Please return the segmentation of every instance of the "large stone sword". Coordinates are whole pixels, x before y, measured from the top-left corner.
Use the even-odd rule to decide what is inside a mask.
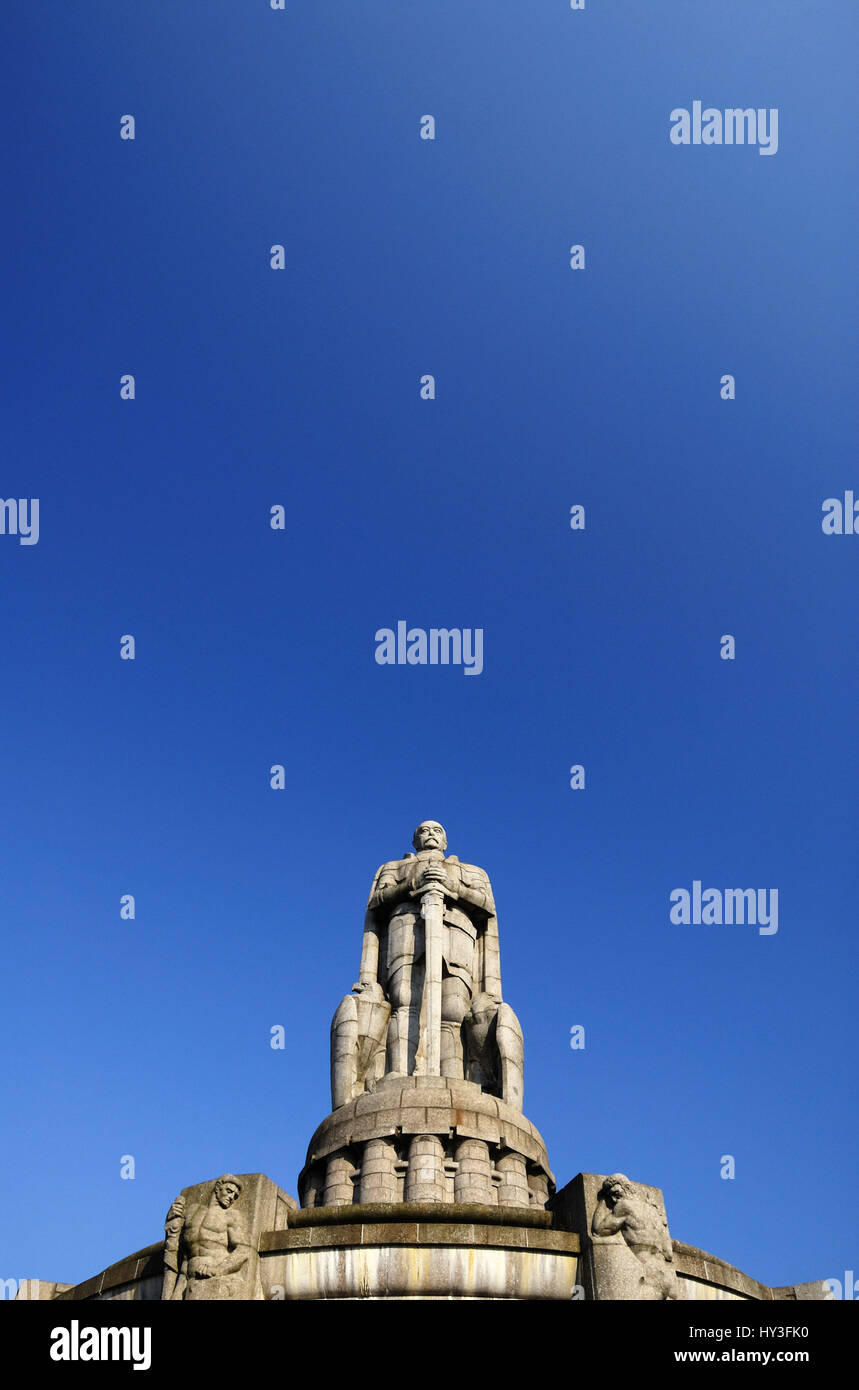
[[[427,1075],[440,1076],[441,1055],[441,1010],[444,895],[440,885],[434,885],[422,893],[421,900],[421,914],[425,923],[426,1001],[426,1031],[427,1035],[426,1058]]]

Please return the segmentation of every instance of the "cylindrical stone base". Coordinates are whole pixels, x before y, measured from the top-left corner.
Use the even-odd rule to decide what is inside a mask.
[[[544,1172],[532,1172],[529,1176],[528,1182],[532,1203],[541,1207],[545,1206],[549,1196],[548,1184],[548,1180]]]
[[[507,1153],[496,1161],[496,1171],[501,1177],[501,1182],[498,1188],[497,1196],[499,1205],[513,1207],[529,1207],[531,1201],[526,1170],[526,1160],[521,1154]]]
[[[305,1207],[313,1207],[323,1205],[325,1197],[325,1169],[322,1165],[318,1165],[310,1171],[305,1189],[304,1200]]]
[[[324,1205],[344,1205],[353,1203],[355,1199],[352,1178],[355,1168],[347,1155],[341,1151],[330,1156],[327,1163],[324,1193]]]
[[[456,1147],[457,1168],[454,1180],[455,1201],[459,1203],[476,1203],[493,1205],[497,1202],[495,1185],[492,1180],[492,1171],[487,1142],[477,1139],[463,1139]]]
[[[416,1135],[410,1142],[404,1194],[405,1201],[441,1202],[445,1199],[444,1150],[440,1140],[435,1135]]]
[[[380,1138],[369,1141],[364,1147],[361,1162],[361,1174],[358,1200],[363,1203],[371,1202],[388,1203],[398,1201],[399,1191],[396,1171],[394,1166],[397,1161],[397,1155],[393,1141]]]

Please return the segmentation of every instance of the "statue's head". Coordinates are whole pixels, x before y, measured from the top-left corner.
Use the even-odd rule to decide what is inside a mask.
[[[238,1178],[231,1174],[224,1174],[214,1183],[214,1194],[217,1201],[224,1209],[228,1208],[236,1201],[242,1190],[242,1185]]]
[[[429,820],[421,823],[414,832],[412,843],[416,850],[438,849],[443,852],[447,846],[447,838],[443,827],[437,822]]]
[[[606,1179],[598,1195],[604,1199],[608,1205],[613,1206],[624,1197],[634,1195],[633,1185],[627,1177],[621,1173],[616,1173]]]

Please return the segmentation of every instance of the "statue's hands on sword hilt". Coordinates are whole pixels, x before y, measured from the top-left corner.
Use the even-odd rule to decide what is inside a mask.
[[[435,881],[431,882],[426,882],[410,892],[409,897],[413,899],[420,899],[431,892],[436,891],[441,892],[444,898],[451,901],[457,901],[459,896],[454,890],[450,889],[444,881]]]
[[[433,890],[442,891],[445,897],[452,899],[456,899],[458,895],[451,887],[449,874],[443,863],[430,862],[423,870],[419,884],[410,894],[411,898],[420,897]]]

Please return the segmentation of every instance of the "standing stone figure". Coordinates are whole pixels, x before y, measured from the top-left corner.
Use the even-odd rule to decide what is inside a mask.
[[[523,1048],[521,1028],[511,1008],[502,1001],[497,919],[489,878],[482,869],[444,854],[448,840],[441,824],[426,820],[414,831],[414,853],[382,865],[375,875],[367,907],[359,981],[337,1010],[332,1025],[332,1104],[335,1109],[374,1086],[384,1076],[438,1075],[448,1078],[472,1080],[522,1110]]]
[[[638,1293],[624,1296],[648,1300],[675,1300],[681,1297],[673,1262],[673,1248],[663,1213],[648,1202],[645,1193],[622,1174],[616,1173],[607,1178],[598,1192],[598,1203],[591,1222],[591,1234],[598,1239],[609,1240],[621,1233],[626,1245],[639,1262],[641,1270]]]
[[[231,1174],[224,1174],[213,1184],[208,1203],[195,1204],[186,1213],[185,1200],[181,1195],[171,1205],[165,1225],[163,1300],[220,1300],[246,1297],[247,1267],[251,1251],[250,1235],[245,1217],[233,1207],[242,1192],[242,1183]]]
[[[165,1241],[163,1255],[164,1270],[162,1288],[162,1301],[171,1301],[179,1276],[179,1243],[184,1222],[185,1210],[184,1198],[180,1196],[171,1205],[165,1221]]]

